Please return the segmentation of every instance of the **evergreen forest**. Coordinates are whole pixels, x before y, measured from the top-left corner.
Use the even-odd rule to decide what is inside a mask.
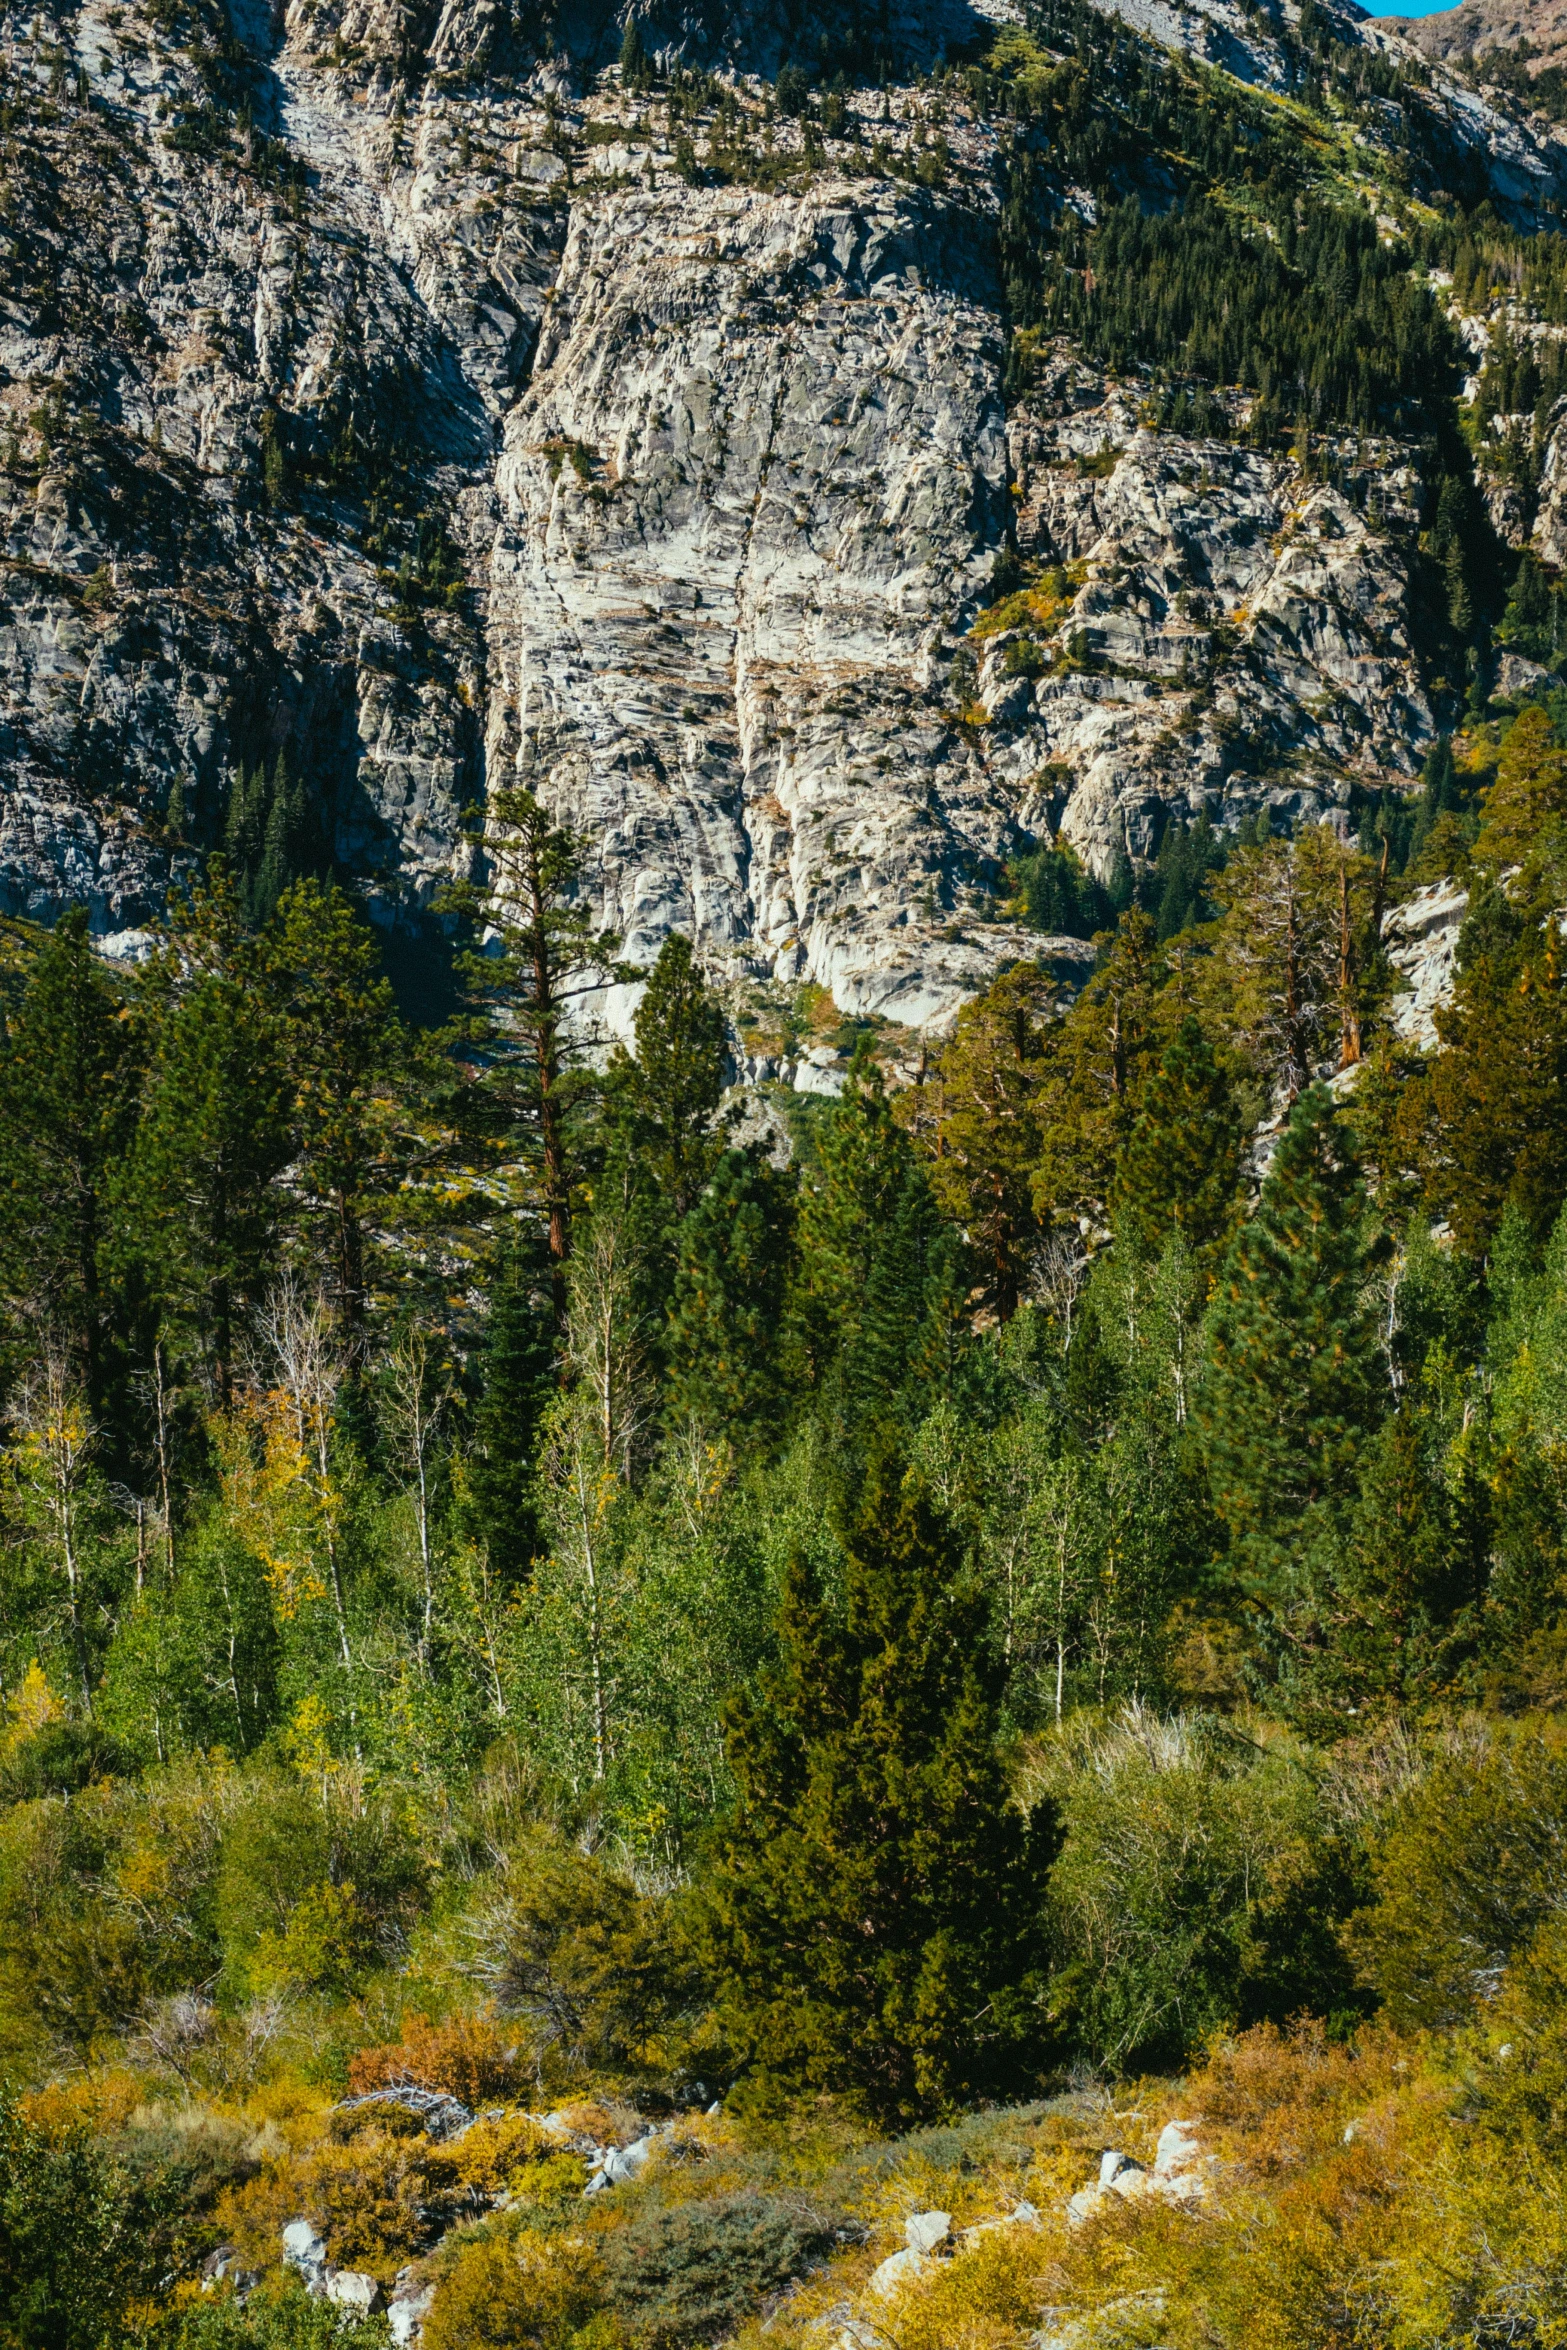
[[[80,915],[6,936],[0,2046],[8,2081],[0,2249],[10,2343],[304,2344],[351,2322],[278,2260],[279,2227],[302,2214],[342,2268],[381,2282],[431,2256],[436,2343],[715,2338],[831,2243],[874,2243],[879,2202],[968,2164],[982,2201],[1008,2163],[1070,2169],[1120,2084],[1201,2076],[1232,2133],[1297,2106],[1314,2152],[1291,2160],[1336,2294],[1375,2271],[1378,2324],[1402,2324],[1445,2228],[1453,2297],[1492,2292],[1471,2238],[1523,2143],[1543,2198],[1560,2176],[1563,1452],[1567,1341],[1567,1010],[1556,909],[1567,885],[1567,747],[1543,705],[1432,753],[1406,876],[1329,828],[1205,848],[1194,920],[1123,906],[1078,994],[1024,962],[969,1005],[916,1084],[889,1085],[867,1034],[840,1097],[795,1109],[792,1140],[743,1134],[722,1004],[685,939],[669,939],[640,996],[633,1049],[605,1049],[580,1007],[616,963],[576,900],[585,846],[519,792],[460,1013],[440,1030],[399,1020],[369,925],[331,880],[294,880],[258,921],[216,854],[138,968],[105,966]],[[1381,940],[1388,899],[1432,871],[1461,877],[1470,900],[1435,1054],[1400,1045]],[[692,2175],[583,2211],[581,2145],[657,2118]],[[1373,2103],[1399,2164],[1350,2228],[1343,2100]],[[1007,2339],[1006,2278],[978,2265],[940,2339]],[[491,2111],[445,2158],[397,2102],[410,2085]],[[1432,2188],[1459,2100],[1469,2133],[1458,2215]],[[1501,2033],[1541,2051],[1529,2072],[1484,2073]],[[250,2289],[202,2293],[214,2245]]]

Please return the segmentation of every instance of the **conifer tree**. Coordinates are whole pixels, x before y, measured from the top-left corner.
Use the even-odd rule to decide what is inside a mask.
[[[486,1547],[490,1566],[508,1585],[524,1582],[540,1546],[534,1463],[541,1424],[554,1387],[554,1330],[550,1299],[550,1263],[542,1239],[524,1229],[511,1240],[492,1283],[482,1365],[482,1384],[466,1478],[467,1514],[473,1531]]]
[[[266,1005],[241,972],[201,972],[176,995],[159,1024],[135,1145],[126,1167],[126,1217],[159,1297],[175,1321],[195,1334],[220,1404],[227,1405],[236,1343],[245,1306],[258,1301],[274,1263],[274,1245],[282,1204],[273,1183],[291,1156],[290,1104],[280,1068],[282,1039]]]
[[[1305,1702],[1360,1717],[1391,1706],[1417,1706],[1454,1694],[1478,1654],[1491,1527],[1489,1493],[1471,1465],[1448,1462],[1442,1418],[1429,1391],[1405,1397],[1366,1449],[1351,1526],[1331,1583],[1318,1644],[1300,1672]]]
[[[1159,1066],[1145,1083],[1133,1125],[1119,1161],[1112,1201],[1116,1219],[1144,1252],[1156,1256],[1173,1230],[1198,1250],[1218,1240],[1230,1221],[1240,1170],[1240,1131],[1227,1081],[1197,1018],[1188,1013],[1166,1047]]]
[[[1117,1156],[1132,1121],[1143,1077],[1159,1050],[1156,1010],[1157,943],[1151,918],[1135,908],[1124,915],[1099,967],[1065,1020],[1046,1039],[1038,1112],[1042,1146],[1033,1184],[1035,1210],[1042,1224],[1101,1208],[1110,1194]]]
[[[566,1274],[584,1114],[599,1085],[589,1062],[596,1035],[583,1003],[610,982],[641,977],[615,961],[618,941],[597,930],[579,892],[586,852],[584,837],[555,822],[530,790],[518,788],[492,794],[487,842],[492,870],[487,890],[453,890],[450,905],[490,925],[491,949],[464,957],[460,965],[479,1016],[487,1063],[469,1109],[469,1120],[498,1143],[527,1151],[534,1164],[548,1236],[553,1306],[558,1331],[566,1328]]]
[[[1336,987],[1341,956],[1338,876],[1327,871],[1321,846],[1301,839],[1238,850],[1212,885],[1224,908],[1212,958],[1203,973],[1206,1018],[1213,1031],[1235,1044],[1274,1097],[1290,1105],[1310,1083],[1314,1070],[1339,1040],[1342,1018]]]
[[[648,62],[638,17],[634,11],[626,19],[619,57],[622,86],[629,91],[638,92],[645,88],[648,77]]]
[[[401,1172],[402,1132],[389,1080],[406,1059],[403,1034],[370,926],[337,886],[306,878],[287,891],[264,940],[264,967],[270,1005],[279,1024],[283,1064],[292,1093],[303,1197],[321,1220],[337,1310],[353,1344],[362,1322],[365,1302],[365,1226],[373,1205],[394,1191]]]
[[[1482,1253],[1510,1204],[1538,1237],[1548,1231],[1567,1196],[1567,974],[1556,919],[1519,913],[1498,891],[1488,901],[1478,889],[1460,940],[1459,972],[1453,1000],[1435,1014],[1442,1045],[1425,1075],[1426,1123],[1424,1138],[1427,1199],[1449,1215],[1459,1245],[1474,1254]]]
[[[721,1001],[704,979],[688,939],[675,933],[665,940],[634,1016],[635,1058],[620,1054],[616,1064],[638,1176],[652,1181],[669,1215],[677,1221],[691,1212],[710,1177],[723,1146],[718,1116],[727,1078],[726,1024]]]
[[[856,1424],[887,1409],[930,1350],[940,1356],[950,1324],[952,1291],[959,1285],[955,1235],[944,1222],[908,1135],[896,1117],[875,1061],[867,1053],[856,1056],[843,1094],[819,1132],[816,1170],[801,1199],[800,1272],[794,1310],[816,1382],[831,1376],[835,1400]]]
[[[924,1085],[904,1096],[899,1107],[925,1144],[930,1188],[948,1218],[967,1233],[977,1269],[1000,1319],[1009,1320],[1021,1301],[1028,1251],[1037,1231],[1031,1188],[1041,1142],[1038,1104],[1044,1061],[1045,1022],[1054,1004],[1055,986],[1038,967],[1020,965],[960,1011],[952,1042],[942,1051]]]
[[[1289,1638],[1292,1615],[1338,1543],[1354,1504],[1357,1461],[1380,1415],[1375,1326],[1365,1284],[1376,1241],[1358,1169],[1337,1126],[1332,1096],[1320,1085],[1303,1095],[1277,1148],[1256,1213],[1231,1245],[1209,1319],[1209,1372],[1200,1403],[1216,1506],[1231,1528],[1253,1595],[1273,1609],[1277,1630]]]
[[[1481,828],[1473,850],[1476,862],[1497,869],[1521,865],[1524,869],[1519,894],[1528,899],[1544,888],[1549,895],[1548,868],[1562,863],[1561,829],[1567,822],[1567,754],[1558,747],[1550,718],[1545,710],[1532,706],[1522,711],[1508,732],[1501,751],[1495,780],[1483,796]]]
[[[785,1300],[791,1268],[795,1186],[789,1177],[771,1166],[759,1144],[725,1152],[707,1190],[680,1227],[667,1345],[670,1413],[745,1442],[766,1444],[777,1437],[782,1413],[781,1346]]]
[[[797,1562],[787,1582],[779,1667],[729,1710],[726,1745],[738,1792],[700,1912],[702,1936],[720,1986],[719,2011],[755,2093],[840,2093],[884,2124],[910,2121],[981,2096],[1015,2093],[1031,2081],[1043,2053],[1040,1952],[1046,1872],[1054,1856],[1054,1815],[1043,1805],[1027,1827],[1012,1805],[997,1742],[1001,1677],[987,1635],[985,1604],[956,1580],[958,1545],[922,1490],[887,1461],[875,1466],[848,1543],[842,1612],[828,1605],[811,1571]]]
[[[26,1301],[31,1315],[63,1336],[85,1391],[88,1414],[97,1420],[105,1411],[114,1331],[109,1288],[111,1179],[129,1144],[134,1122],[135,1035],[91,946],[87,913],[78,907],[63,914],[37,955],[0,1061],[0,1091],[6,1110],[0,1122],[0,1249],[6,1297]]]

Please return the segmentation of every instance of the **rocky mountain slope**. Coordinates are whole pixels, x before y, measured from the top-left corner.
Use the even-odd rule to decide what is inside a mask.
[[[1533,73],[1567,62],[1567,9],[1557,0],[1464,0],[1464,5],[1422,17],[1389,17],[1382,21],[1429,58],[1441,61],[1477,58],[1494,49],[1512,50],[1527,42],[1532,54],[1528,62]]]
[[[782,9],[653,11],[641,29],[679,89],[623,87],[620,17],[479,0],[293,0],[278,20],[253,0],[59,0],[3,19],[0,557],[0,903],[43,920],[81,899],[106,937],[134,932],[227,823],[239,774],[283,757],[378,921],[408,928],[473,861],[488,791],[523,780],[589,835],[595,897],[639,963],[680,928],[736,979],[820,983],[845,1010],[924,1025],[1031,941],[1000,915],[1008,859],[1060,832],[1097,870],[1150,853],[1170,812],[1315,818],[1411,780],[1440,720],[1413,610],[1427,456],[1411,441],[1319,438],[1313,459],[1246,445],[1247,397],[1225,393],[1227,439],[1159,419],[1146,371],[1105,369],[1064,336],[1036,338],[1020,384],[998,245],[1004,130],[941,60],[981,54],[996,28],[961,7],[911,7],[877,24],[878,68],[804,121],[776,107],[766,79],[808,42]],[[1422,120],[1526,224],[1567,191],[1567,139],[1517,107],[1436,79]],[[1293,10],[1119,0],[1127,43],[1161,43],[1265,90],[1289,85]],[[1346,15],[1335,37],[1385,64],[1399,45]],[[830,13],[817,26],[818,56],[844,33]]]

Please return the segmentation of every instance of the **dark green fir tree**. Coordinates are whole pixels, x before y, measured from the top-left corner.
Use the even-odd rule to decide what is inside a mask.
[[[727,1078],[726,1024],[721,1000],[704,979],[689,940],[677,934],[665,940],[634,1017],[635,1059],[623,1057],[616,1063],[616,1078],[639,1178],[654,1187],[669,1216],[677,1220],[691,1212],[709,1179],[723,1147],[719,1113]]]
[[[65,1342],[95,1418],[106,1410],[114,1325],[110,1277],[112,1180],[135,1130],[136,1035],[92,946],[87,911],[75,907],[63,915],[36,956],[0,1064],[0,1272],[6,1297],[21,1302],[32,1326],[50,1328]]]
[[[820,1126],[816,1167],[802,1199],[800,1278],[793,1306],[811,1372],[853,1427],[864,1424],[894,1404],[907,1380],[945,1359],[955,1338],[953,1303],[964,1291],[958,1237],[942,1217],[909,1135],[895,1117],[877,1064],[867,1055],[856,1056],[845,1091]]]
[[[907,2123],[980,2098],[1027,2093],[1045,2056],[1043,1900],[1057,1842],[1053,1810],[1042,1805],[1027,1824],[1013,1804],[998,1741],[1001,1676],[981,1600],[957,1580],[958,1543],[923,1491],[886,1459],[874,1466],[848,1543],[842,1607],[830,1603],[805,1565],[791,1569],[782,1619],[780,1662],[755,1695],[734,1701],[727,1720],[727,1750],[738,1793],[700,1910],[700,1931],[720,1990],[719,2013],[757,2099],[808,2091],[841,2095],[883,2125]]]
[[[795,1186],[790,1176],[772,1167],[759,1145],[726,1151],[705,1194],[680,1226],[667,1346],[669,1369],[668,1411],[676,1419],[691,1419],[738,1442],[753,1444],[778,1437],[782,1415],[781,1339],[793,1247]]]
[[[239,972],[197,972],[168,1007],[159,1027],[134,1149],[126,1163],[125,1222],[134,1232],[158,1298],[175,1326],[192,1334],[221,1404],[228,1404],[235,1353],[248,1305],[258,1301],[275,1264],[274,1247],[282,1206],[274,1181],[293,1153],[288,1093],[280,1073],[281,1035],[259,992]]]
[[[1175,1229],[1195,1248],[1208,1247],[1225,1233],[1233,1213],[1240,1171],[1240,1128],[1224,1073],[1196,1017],[1185,1016],[1143,1089],[1133,1125],[1120,1157],[1112,1200],[1115,1219],[1145,1253],[1155,1256]]]
[[[1366,1282],[1378,1241],[1358,1167],[1337,1122],[1332,1095],[1320,1084],[1302,1094],[1279,1144],[1256,1212],[1231,1245],[1209,1317],[1209,1369],[1201,1406],[1216,1506],[1229,1525],[1254,1597],[1268,1604],[1283,1638],[1299,1616],[1305,1638],[1316,1619],[1314,1593],[1341,1546],[1355,1502],[1357,1465],[1382,1410],[1375,1317]]]
[[[472,1533],[485,1547],[491,1568],[508,1585],[526,1581],[541,1546],[534,1469],[541,1418],[554,1384],[554,1319],[551,1294],[551,1265],[544,1236],[525,1229],[514,1239],[492,1285],[482,1367],[482,1388],[474,1419],[474,1440],[467,1467],[466,1513]]]

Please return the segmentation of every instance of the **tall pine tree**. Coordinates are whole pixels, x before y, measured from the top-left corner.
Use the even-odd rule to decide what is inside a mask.
[[[1177,1231],[1198,1250],[1218,1240],[1229,1224],[1240,1177],[1240,1130],[1227,1080],[1197,1019],[1188,1013],[1165,1048],[1160,1064],[1143,1086],[1134,1123],[1119,1160],[1112,1200],[1116,1220],[1146,1254],[1157,1255],[1172,1231]]]
[[[1311,1591],[1330,1568],[1355,1504],[1360,1456],[1382,1410],[1375,1321],[1365,1287],[1377,1240],[1359,1171],[1338,1128],[1331,1093],[1319,1085],[1304,1093],[1279,1144],[1255,1214],[1232,1243],[1209,1318],[1209,1369],[1200,1404],[1216,1505],[1231,1529],[1253,1597],[1271,1610],[1277,1636],[1316,1638]]]
[[[783,1414],[782,1347],[784,1309],[792,1258],[795,1183],[770,1165],[758,1144],[725,1153],[708,1188],[680,1227],[667,1342],[669,1412],[748,1445],[766,1445],[780,1435]]]
[[[366,1302],[365,1232],[371,1215],[395,1191],[402,1172],[404,1129],[391,1081],[406,1065],[405,1040],[374,936],[362,915],[336,886],[306,879],[286,892],[264,941],[268,1003],[278,1023],[283,1066],[292,1091],[301,1194],[317,1219],[338,1313],[357,1348]]]
[[[930,1356],[940,1357],[951,1334],[953,1294],[962,1288],[957,1235],[945,1223],[907,1133],[896,1117],[875,1061],[863,1054],[854,1061],[844,1093],[821,1124],[815,1170],[803,1193],[800,1215],[800,1275],[794,1298],[794,1317],[813,1381],[826,1387],[849,1422],[857,1428],[897,1407],[904,1384]]]
[[[905,2123],[981,2097],[1020,2092],[1034,2080],[1044,2051],[1041,1951],[1046,1874],[1055,1852],[1054,1815],[1044,1806],[1027,1825],[1014,1807],[997,1744],[1001,1677],[981,1600],[957,1580],[959,1545],[922,1490],[887,1461],[874,1469],[848,1543],[842,1611],[830,1606],[805,1566],[791,1570],[781,1625],[781,1661],[754,1697],[736,1700],[727,1719],[727,1750],[738,1793],[702,1904],[701,1932],[720,1987],[719,2012],[756,2093],[836,2092],[884,2124]]]
[[[612,980],[641,976],[616,963],[617,940],[597,930],[579,892],[586,846],[583,836],[556,823],[531,790],[517,787],[492,794],[486,843],[492,872],[486,890],[454,889],[448,903],[489,926],[487,949],[461,958],[485,1059],[468,1107],[469,1124],[505,1149],[522,1149],[530,1160],[548,1233],[553,1308],[558,1332],[565,1329],[574,1192],[581,1177],[583,1116],[600,1083],[589,1058],[596,1036],[584,1003]]]
[[[492,1282],[481,1372],[482,1386],[474,1420],[474,1440],[466,1470],[466,1512],[471,1530],[486,1547],[490,1565],[506,1585],[525,1581],[540,1547],[535,1461],[543,1415],[554,1389],[554,1329],[550,1295],[550,1264],[543,1237],[525,1228],[512,1240]]]
[[[652,1182],[675,1220],[689,1214],[710,1177],[723,1146],[718,1116],[727,1078],[726,1024],[722,1004],[703,976],[688,939],[677,934],[665,939],[634,1016],[635,1058],[621,1057],[616,1066],[639,1174]]]
[[[275,1260],[274,1246],[283,1203],[274,1183],[291,1156],[292,1138],[278,1024],[242,974],[208,972],[181,988],[159,1025],[140,1123],[126,1170],[126,1215],[159,1298],[173,1321],[194,1335],[219,1403],[227,1406],[236,1347],[247,1305],[258,1301]]]
[[[106,1410],[116,1325],[109,1285],[112,1177],[129,1144],[134,1125],[135,1033],[93,948],[85,909],[66,911],[39,951],[0,1059],[0,1258],[5,1296],[25,1303],[28,1318],[63,1339],[95,1420]]]

